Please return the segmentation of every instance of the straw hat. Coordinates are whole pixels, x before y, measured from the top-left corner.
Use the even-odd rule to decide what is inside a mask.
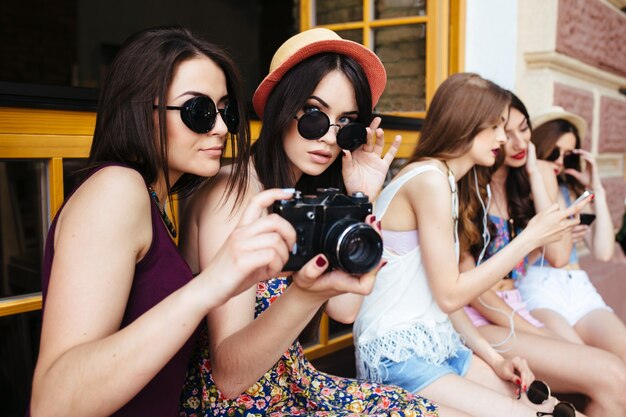
[[[572,124],[577,130],[580,138],[582,141],[585,137],[587,129],[587,122],[581,117],[573,113],[567,111],[559,106],[551,106],[542,113],[532,119],[531,122],[534,129],[550,121],[562,119]]]
[[[294,35],[282,44],[275,53],[271,62],[269,73],[255,91],[253,98],[253,106],[258,116],[262,117],[269,96],[276,85],[290,69],[307,58],[320,53],[334,52],[351,57],[362,67],[368,80],[372,96],[372,105],[376,104],[382,94],[386,84],[386,73],[382,63],[375,53],[357,42],[342,39],[339,35],[329,29],[321,28],[315,28]]]

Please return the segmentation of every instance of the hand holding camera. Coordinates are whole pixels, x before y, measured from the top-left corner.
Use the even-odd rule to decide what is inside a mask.
[[[356,191],[350,196],[340,193],[337,188],[319,189],[317,195],[302,195],[298,190],[291,199],[276,201],[273,206],[273,211],[290,222],[296,232],[296,242],[284,267],[283,271],[297,271],[316,255],[323,254],[328,262],[328,269],[337,269],[356,275],[367,273],[380,264],[383,246],[381,237],[377,231],[364,221],[372,212],[372,205],[365,194]]]

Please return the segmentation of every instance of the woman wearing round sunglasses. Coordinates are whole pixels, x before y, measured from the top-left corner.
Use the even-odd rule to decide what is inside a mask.
[[[438,403],[478,417],[535,416],[537,411],[550,412],[550,404],[539,406],[513,401],[514,389],[521,390],[535,378],[522,356],[506,359],[495,351],[471,324],[461,307],[490,287],[532,249],[560,239],[576,222],[566,217],[580,210],[580,205],[563,212],[554,208],[539,213],[517,242],[473,271],[461,272],[459,266],[461,255],[475,242],[480,242],[480,232],[471,215],[480,211],[474,166],[492,166],[506,138],[504,130],[510,99],[508,92],[476,74],[462,73],[449,76],[437,90],[430,104],[418,144],[411,158],[379,195],[374,213],[381,219],[385,247],[383,256],[389,263],[379,272],[372,293],[366,296],[354,326],[359,377],[399,386],[432,399]]]
[[[557,265],[566,263],[571,249],[571,237],[570,233],[559,240],[534,251],[501,276],[501,280],[489,290],[474,299],[466,311],[481,334],[506,357],[521,355],[526,359],[536,376],[550,383],[557,392],[578,392],[590,397],[584,411],[588,416],[625,415],[626,403],[622,394],[626,389],[626,369],[618,358],[604,351],[587,346],[567,342],[549,330],[527,311],[516,286],[524,285],[529,260],[543,256],[550,262]],[[525,105],[513,94],[510,113],[506,127],[508,140],[504,146],[504,155],[489,175],[490,189],[492,196],[488,209],[488,219],[484,219],[483,213],[476,213],[473,220],[478,224],[488,221],[490,232],[484,242],[476,242],[472,251],[477,264],[482,264],[482,257],[479,253],[486,247],[485,263],[515,243],[530,224],[530,217],[536,212],[552,206],[557,199],[558,187],[552,168],[547,162],[537,160],[531,138],[531,127]],[[472,262],[464,263],[464,269],[470,270],[474,267]]]
[[[291,193],[271,189],[252,198],[238,222],[238,233],[229,237],[221,250],[194,275],[173,242],[177,229],[164,210],[171,193],[188,194],[218,172],[229,129],[235,158],[231,175],[227,181],[234,186],[247,179],[243,164],[249,147],[245,121],[237,118],[243,109],[239,95],[239,82],[233,63],[222,50],[178,27],[147,29],[128,39],[111,65],[101,91],[92,146],[83,181],[59,210],[50,228],[46,244],[43,277],[43,321],[40,350],[34,377],[30,411],[32,416],[176,416],[188,361],[197,337],[197,327],[209,311],[280,267],[296,237],[287,221],[276,218],[259,218],[263,210],[277,199],[290,198]]]
[[[555,268],[540,259],[529,269],[526,278],[520,282],[519,289],[533,315],[540,319],[546,326],[566,339],[576,343],[585,343],[614,353],[626,363],[626,326],[605,303],[593,286],[586,272],[580,269],[575,246],[568,260],[568,265],[563,268]],[[537,148],[537,157],[547,160],[558,177],[560,203],[566,206],[586,189],[591,190],[594,194],[593,204],[581,214],[581,224],[575,227],[572,234],[574,242],[584,241],[595,258],[605,261],[611,259],[615,248],[614,229],[607,201],[606,192],[602,184],[595,158],[591,153],[581,148],[581,139],[586,133],[586,122],[582,118],[559,107],[555,107],[535,118],[534,122],[537,126],[532,135],[532,140]],[[585,160],[585,169],[581,168],[581,159]]]
[[[383,264],[377,261],[373,270],[358,277],[336,269],[328,272],[329,260],[322,253],[316,255],[289,279],[282,275],[255,285],[208,315],[208,337],[201,343],[197,358],[191,363],[182,400],[182,412],[186,415],[275,415],[292,414],[312,416],[341,415],[399,415],[434,416],[438,413],[436,405],[398,388],[327,375],[314,369],[304,356],[298,337],[310,321],[316,329],[315,315],[323,307],[331,318],[347,323],[354,319],[363,295],[371,290],[376,272]],[[317,194],[317,189],[332,187],[349,194],[361,191],[372,199],[378,194],[400,141],[398,137],[386,155],[381,158],[384,139],[378,117],[371,122],[373,107],[381,95],[386,82],[385,69],[375,54],[360,44],[342,39],[333,31],[317,28],[297,34],[285,42],[274,55],[269,74],[258,87],[253,98],[254,109],[264,122],[259,137],[253,147],[243,201],[252,198],[263,189],[275,187],[294,187],[305,194]],[[237,219],[242,215],[236,196],[227,194],[225,176],[199,192],[187,208],[183,251],[193,268],[199,268],[222,249],[223,237],[237,232]],[[371,215],[366,222],[379,230]]]

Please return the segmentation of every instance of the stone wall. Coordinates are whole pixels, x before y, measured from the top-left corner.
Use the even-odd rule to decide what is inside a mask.
[[[518,53],[519,59],[516,90],[528,106],[532,116],[551,105],[558,105],[581,116],[587,121],[589,128],[581,147],[592,152],[596,157],[602,181],[607,191],[609,205],[616,228],[621,226],[626,193],[625,168],[626,144],[626,98],[619,90],[626,85],[626,13],[602,0],[529,0],[519,3]],[[538,26],[536,21],[540,17],[543,23]]]
[[[593,66],[626,77],[626,14],[617,12],[615,7],[606,4],[598,0],[559,0],[556,45],[556,51],[577,59]]]

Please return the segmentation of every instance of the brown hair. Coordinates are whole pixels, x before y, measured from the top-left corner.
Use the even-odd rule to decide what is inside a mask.
[[[546,160],[556,147],[556,143],[560,137],[567,133],[572,133],[576,138],[575,148],[580,149],[581,145],[581,141],[579,133],[575,126],[563,119],[555,119],[538,126],[532,133],[531,141],[535,144],[536,148],[537,158]],[[584,190],[585,186],[572,176],[561,173],[558,178],[559,184],[564,183],[577,195],[581,194]],[[564,167],[580,170],[580,159],[578,155],[574,155],[566,161],[564,160]]]
[[[483,130],[498,122],[503,110],[510,104],[510,94],[496,84],[473,73],[457,73],[446,79],[436,91],[427,113],[420,139],[414,152],[408,163],[430,158],[444,160],[460,156],[469,151],[477,134]],[[473,176],[466,175],[458,181],[459,203],[459,235],[461,251],[465,251],[480,240],[480,232],[474,220],[481,208],[475,196],[477,192]],[[484,190],[488,178],[482,175],[478,178],[481,194],[486,198]]]

